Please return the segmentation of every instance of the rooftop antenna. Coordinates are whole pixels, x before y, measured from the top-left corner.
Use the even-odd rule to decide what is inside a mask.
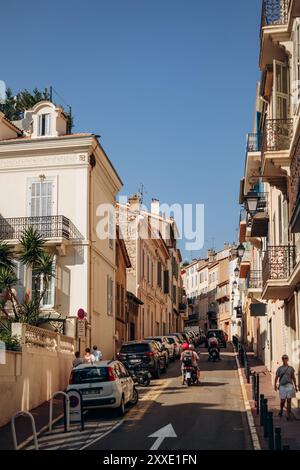
[[[143,203],[144,195],[145,194],[149,194],[147,193],[149,192],[145,191],[145,187],[143,183],[140,183],[140,188],[139,186],[138,191],[137,193],[140,199],[140,202]]]
[[[5,103],[6,99],[6,85],[4,81],[0,80],[0,104],[1,104]]]

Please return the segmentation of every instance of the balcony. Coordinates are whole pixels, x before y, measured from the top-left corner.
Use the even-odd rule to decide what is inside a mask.
[[[289,195],[290,209],[290,215],[291,213],[290,222],[290,229],[292,233],[300,233],[300,142],[298,142],[294,153],[292,159],[290,171],[291,176],[290,179]]]
[[[247,136],[246,146],[245,169],[245,178],[244,183],[243,194],[248,193],[251,189],[253,185],[252,178],[254,174],[258,174],[260,170],[261,164],[261,153],[262,135],[255,133],[248,133]]]
[[[288,39],[288,27],[290,15],[290,6],[293,0],[263,0],[262,9],[260,35],[261,46],[260,55],[260,65],[262,69],[274,59],[280,60],[280,47],[279,42]]]
[[[248,297],[252,297],[256,295],[260,297],[263,285],[262,276],[262,271],[260,270],[251,270],[248,274],[247,283],[247,291]]]
[[[197,325],[199,320],[198,315],[199,314],[193,314],[189,315],[185,323],[191,325],[191,324],[195,324]]]
[[[224,301],[229,300],[230,296],[229,284],[227,283],[226,285],[220,286],[217,287],[216,300],[218,300],[220,302]]]
[[[269,180],[268,175],[273,174],[275,178],[283,174],[280,167],[289,165],[289,151],[293,136],[293,119],[266,119],[262,142],[262,176],[266,175],[268,182]]]
[[[255,213],[251,219],[250,232],[250,238],[261,237],[266,237],[268,234],[269,221],[268,208],[268,193],[257,193],[258,198],[258,204],[257,209]]]
[[[283,300],[287,299],[294,289],[290,281],[290,278],[293,272],[296,262],[296,253],[295,246],[291,245],[286,246],[269,246],[265,252],[262,264],[262,281],[263,287],[262,298],[267,300],[272,299],[278,299]]]
[[[40,234],[48,243],[60,241],[67,241],[77,239],[82,239],[82,237],[72,222],[66,216],[44,216],[40,217],[0,218],[0,239],[4,240],[14,245],[21,237],[25,229],[32,227],[38,230]]]

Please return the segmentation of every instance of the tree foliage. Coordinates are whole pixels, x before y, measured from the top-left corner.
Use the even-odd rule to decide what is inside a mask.
[[[46,295],[52,279],[55,275],[53,267],[53,255],[44,249],[45,241],[36,228],[30,227],[25,229],[19,241],[21,248],[17,260],[30,269],[33,275],[33,284],[31,288],[31,295],[21,299],[17,298],[16,287],[19,282],[16,272],[13,257],[13,253],[9,246],[4,242],[0,240],[0,311],[4,314],[7,319],[11,319],[10,312],[12,309],[14,321],[34,324],[38,324],[40,316],[41,307],[43,300]]]

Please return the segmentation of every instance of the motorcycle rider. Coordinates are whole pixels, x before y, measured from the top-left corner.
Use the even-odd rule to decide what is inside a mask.
[[[218,350],[218,355],[220,352],[218,340],[215,333],[212,333],[209,338],[208,341],[208,352],[210,355],[210,351],[215,348]]]
[[[181,361],[182,381],[182,385],[184,385],[184,365],[183,361],[186,356],[191,357],[192,365],[196,368],[197,372],[197,384],[199,384],[200,371],[199,370],[197,362],[199,361],[199,357],[197,353],[194,350],[194,349],[193,345],[189,345],[186,343],[182,345],[183,351],[180,360]]]

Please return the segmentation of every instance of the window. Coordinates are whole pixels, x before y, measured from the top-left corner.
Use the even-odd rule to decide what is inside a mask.
[[[49,114],[42,114],[38,116],[38,134],[39,136],[43,136],[50,135],[51,133],[51,115]]]
[[[108,274],[107,276],[107,314],[109,315],[113,315],[113,280]]]
[[[294,23],[293,40],[293,95],[293,107],[294,115],[297,111],[297,109],[300,98],[300,18],[296,18]]]
[[[283,229],[282,224],[282,202],[280,194],[278,197],[278,223],[279,245],[282,245],[282,233]]]
[[[273,60],[273,69],[275,77],[274,81],[273,90],[273,119],[287,119],[289,114],[289,87],[288,83],[289,81],[289,77],[288,68],[286,64]]]
[[[160,261],[158,261],[157,266],[157,283],[159,287],[162,287],[162,265]]]
[[[169,293],[169,271],[167,270],[165,271],[164,272],[164,293],[167,294]]]
[[[112,250],[113,248],[113,241],[115,237],[114,236],[115,231],[114,230],[114,214],[113,210],[110,210],[109,213],[109,228],[108,226],[109,234],[109,246]]]
[[[121,286],[121,315],[124,320],[125,316],[125,306],[126,308],[125,301],[125,290],[124,286]]]
[[[55,300],[55,277],[53,277],[50,281],[45,294],[43,298],[41,303],[41,307],[47,308],[51,308],[54,306]],[[34,287],[36,282],[37,284],[38,291],[41,295],[42,294],[44,289],[44,282],[42,274],[38,279],[37,276],[32,273],[31,282],[31,287],[32,285],[31,291],[33,292]],[[53,271],[55,272],[56,263],[56,259],[54,256],[53,263]]]
[[[116,315],[119,319],[121,317],[121,313],[120,296],[120,285],[118,282],[116,285]]]
[[[53,203],[54,205],[53,194],[54,185],[53,181],[43,180],[36,181],[32,181],[29,187],[30,195],[29,200],[30,212],[30,216],[32,217],[51,216],[53,213]]]

